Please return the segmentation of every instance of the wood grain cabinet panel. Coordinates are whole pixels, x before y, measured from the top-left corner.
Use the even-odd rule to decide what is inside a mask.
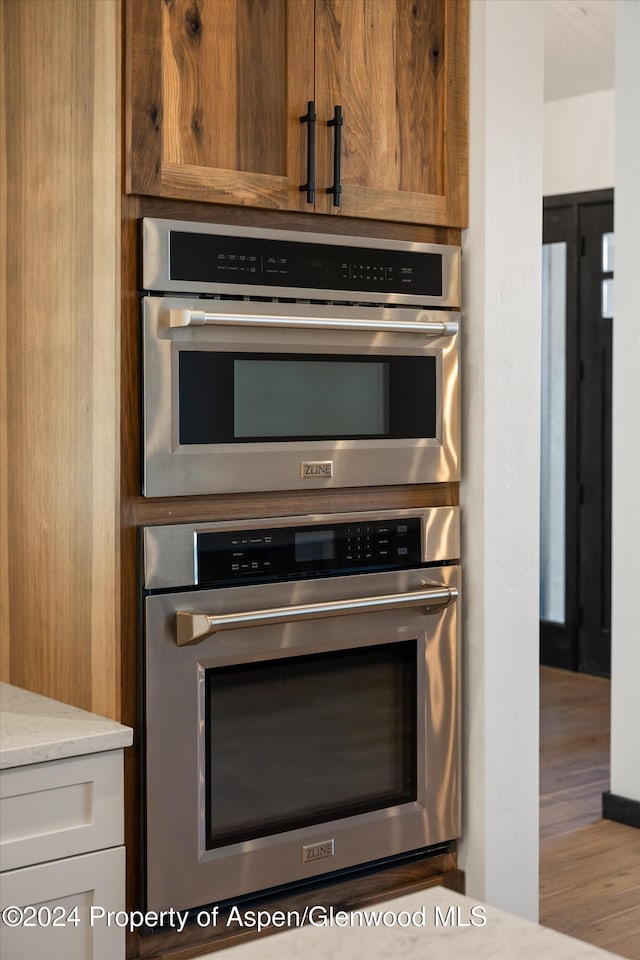
[[[467,223],[467,98],[468,0],[132,0],[127,1],[127,188],[130,193],[375,219],[460,227]],[[299,187],[307,181],[307,125],[300,122],[311,99],[316,103],[316,195],[313,203]],[[337,105],[343,109],[340,205],[329,191],[334,182],[335,127],[329,125]]]
[[[304,209],[305,198],[298,188],[306,176],[306,132],[300,119],[313,95],[313,0],[129,0],[126,8],[127,148],[127,190],[132,193],[278,209]]]
[[[331,119],[336,105],[342,106],[341,206],[336,208],[333,196],[321,191],[322,212],[381,219],[459,226],[466,225],[467,155],[467,0],[316,0],[316,87],[319,117]],[[322,142],[319,157],[319,179],[329,182],[333,179],[333,133]]]

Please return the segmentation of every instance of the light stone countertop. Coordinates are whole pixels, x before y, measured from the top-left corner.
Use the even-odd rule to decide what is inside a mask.
[[[9,768],[126,747],[132,743],[133,731],[128,727],[109,719],[5,683],[0,683],[0,769]]]
[[[310,926],[292,928],[201,957],[200,960],[296,960],[302,956],[307,960],[349,960],[353,958],[371,960],[600,960],[615,959],[616,955],[489,906],[484,907],[485,925],[477,925],[483,917],[479,902],[439,886],[343,914],[356,916],[347,926]],[[357,912],[366,915],[386,914],[385,919],[392,925],[375,927],[359,925]],[[460,924],[444,926],[436,922],[436,907],[440,912],[440,918]],[[228,928],[237,932],[240,928],[235,925]],[[317,907],[317,917],[323,914]],[[475,919],[470,912],[475,907]]]

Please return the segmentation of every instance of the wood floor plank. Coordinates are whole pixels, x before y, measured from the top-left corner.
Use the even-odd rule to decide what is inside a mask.
[[[609,725],[610,693],[608,680],[544,667],[541,671],[540,831],[540,923],[631,960],[640,960],[640,830],[601,819],[602,792],[609,788]]]

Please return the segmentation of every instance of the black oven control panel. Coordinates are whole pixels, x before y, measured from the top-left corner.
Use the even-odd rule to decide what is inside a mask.
[[[422,561],[420,517],[398,519],[349,522],[329,525],[267,528],[234,532],[197,532],[196,539],[197,584],[204,585],[257,582],[272,578],[280,580],[400,569],[420,566]]]
[[[327,289],[339,291],[399,292],[431,297],[441,297],[443,293],[443,258],[441,253],[305,242],[282,239],[278,240],[247,236],[241,237],[180,231],[176,229],[169,233],[169,268],[171,281],[202,284],[213,283]]]

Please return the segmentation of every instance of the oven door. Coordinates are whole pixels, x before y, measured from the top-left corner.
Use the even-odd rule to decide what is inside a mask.
[[[148,909],[192,908],[442,843],[459,835],[458,763],[457,567],[449,567],[158,595],[146,598],[146,905]]]
[[[358,307],[296,303],[273,303],[146,297],[143,302],[143,417],[144,431],[143,494],[149,496],[212,494],[225,492],[448,481],[458,479],[459,424],[457,331],[459,314],[394,307]]]

